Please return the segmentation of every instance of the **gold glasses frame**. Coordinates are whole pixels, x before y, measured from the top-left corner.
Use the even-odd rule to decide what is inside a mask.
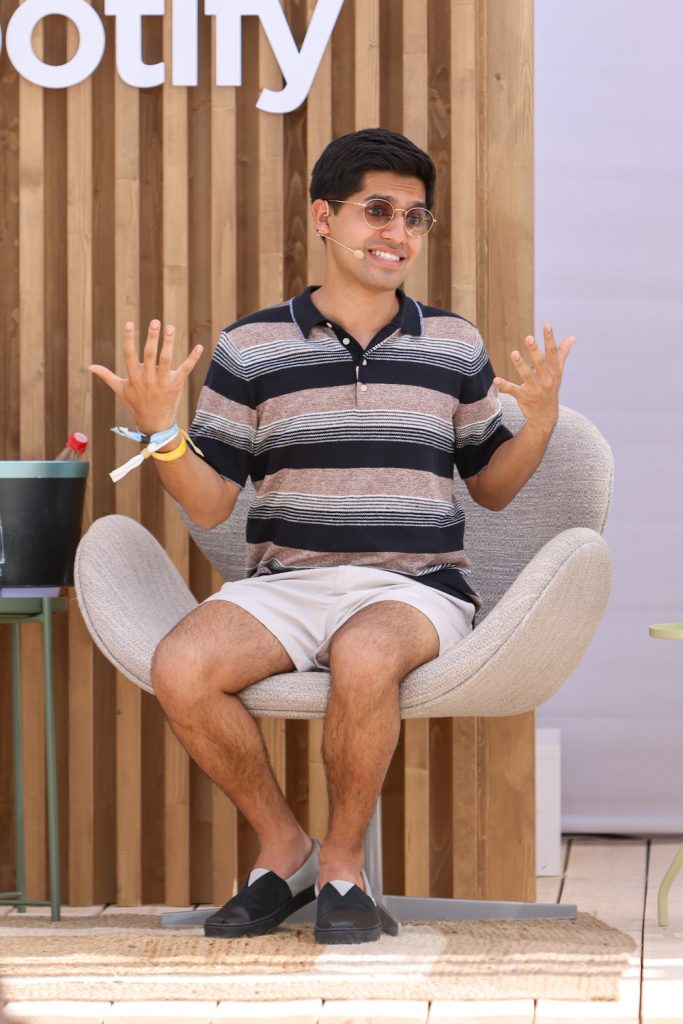
[[[367,207],[375,203],[379,203],[386,204],[392,211],[390,218],[382,227],[386,227],[391,224],[396,213],[403,214],[404,224],[406,233],[412,237],[423,237],[428,234],[437,222],[430,210],[425,207],[412,207],[407,209],[394,207],[392,203],[385,199],[378,197],[364,202],[329,199],[328,202],[333,203],[339,203],[347,205],[354,205],[362,208],[365,222],[370,228],[377,229],[379,226],[368,221],[366,213]],[[417,232],[410,229],[407,219],[407,214],[411,213],[416,211],[423,211],[428,214],[431,219],[426,230]]]

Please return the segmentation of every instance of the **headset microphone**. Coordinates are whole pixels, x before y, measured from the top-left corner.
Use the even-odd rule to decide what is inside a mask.
[[[358,249],[353,249],[328,235],[324,235],[322,232],[318,231],[318,234],[323,238],[341,246],[348,250],[352,252],[355,258],[359,261],[363,259],[365,254],[362,250]]]

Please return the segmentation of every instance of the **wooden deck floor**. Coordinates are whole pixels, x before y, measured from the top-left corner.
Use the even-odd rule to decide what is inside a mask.
[[[117,1020],[133,1024],[205,1024],[230,1021],[234,1024],[277,1021],[281,1024],[431,1024],[474,1022],[478,1024],[566,1024],[573,1021],[583,1024],[647,1024],[683,1022],[683,871],[673,886],[669,898],[669,926],[661,929],[657,923],[657,893],[659,884],[679,845],[680,840],[579,837],[566,840],[566,868],[562,877],[538,879],[538,900],[577,903],[580,910],[595,914],[605,922],[631,935],[638,945],[622,985],[619,1002],[592,1003],[524,1000],[512,1002],[399,1002],[309,1001],[293,1003],[92,1003],[8,1004],[5,1009],[10,1018],[29,1024],[100,1024]]]

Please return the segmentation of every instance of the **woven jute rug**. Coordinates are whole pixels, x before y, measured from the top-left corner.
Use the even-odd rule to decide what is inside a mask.
[[[237,940],[207,939],[199,928],[160,929],[159,918],[126,914],[86,918],[70,918],[60,923],[13,914],[0,920],[0,970],[7,1000],[198,1000],[281,1000],[305,998],[347,999],[493,1000],[523,998],[606,1000],[618,998],[619,981],[635,945],[630,937],[583,913],[574,921],[472,921],[404,925],[400,937],[382,936],[378,942],[354,946],[320,946],[314,942],[311,925],[285,926],[265,937]]]

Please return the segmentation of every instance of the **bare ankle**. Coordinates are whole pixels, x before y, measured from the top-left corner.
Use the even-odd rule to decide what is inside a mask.
[[[320,859],[320,870],[319,883],[321,888],[328,882],[336,880],[352,882],[362,888],[364,888],[361,873],[363,862],[363,854],[362,847],[356,851],[326,844],[321,848]]]
[[[280,877],[286,879],[296,872],[310,855],[314,846],[311,839],[302,829],[300,831],[291,836],[284,837],[280,834],[274,839],[268,839],[262,842],[259,855],[253,868],[266,868],[272,871]]]

